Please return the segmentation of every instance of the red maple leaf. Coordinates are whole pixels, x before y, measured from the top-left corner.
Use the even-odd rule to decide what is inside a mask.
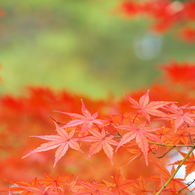
[[[37,148],[29,153],[23,157],[21,158],[24,158],[35,153],[40,152],[47,151],[58,147],[57,151],[56,149],[55,157],[54,168],[56,164],[63,156],[64,156],[67,151],[69,147],[71,148],[79,151],[82,152],[78,143],[76,142],[80,140],[80,138],[72,138],[75,132],[74,128],[69,134],[61,127],[56,124],[58,123],[55,123],[56,127],[56,131],[57,131],[59,135],[53,135],[35,136],[30,136],[33,137],[37,137],[45,140],[49,140],[50,142],[42,144]]]
[[[93,126],[93,124],[99,125],[103,125],[102,121],[104,120],[100,119],[96,119],[98,115],[98,111],[96,112],[92,115],[91,114],[86,107],[83,101],[84,100],[81,100],[82,104],[82,108],[81,110],[83,115],[77,114],[78,113],[73,113],[57,111],[58,112],[68,115],[74,118],[78,118],[76,119],[74,119],[69,122],[64,126],[61,128],[66,128],[75,126],[82,125],[82,129],[80,133],[81,134],[85,132],[86,131],[90,131],[92,126]]]
[[[116,149],[117,152],[118,148],[126,143],[132,141],[130,140],[136,139],[136,142],[143,153],[147,166],[148,164],[148,153],[149,147],[148,138],[152,140],[159,142],[157,143],[162,143],[162,142],[158,137],[151,133],[149,132],[155,131],[159,129],[161,129],[161,127],[156,128],[154,127],[145,127],[146,123],[144,121],[138,128],[135,124],[131,123],[130,125],[121,125],[116,128],[121,129],[132,131],[131,132],[124,134]]]
[[[166,116],[166,114],[158,109],[168,104],[172,103],[173,102],[163,101],[149,101],[149,89],[139,100],[139,102],[138,102],[132,98],[130,96],[126,95],[128,99],[133,105],[132,107],[139,110],[136,111],[138,112],[136,113],[141,113],[150,123],[150,115],[155,116]]]
[[[183,28],[179,31],[178,35],[182,38],[190,43],[194,43],[195,39],[195,29],[190,26],[188,26]]]
[[[117,143],[114,139],[113,141],[114,136],[109,135],[106,135],[104,128],[103,128],[101,132],[95,131],[97,130],[90,131],[93,136],[87,136],[82,138],[82,141],[92,142],[96,142],[92,144],[89,150],[89,152],[88,157],[89,157],[99,152],[99,151],[103,149],[106,155],[107,155],[113,165],[113,147],[112,149],[111,145],[118,145],[118,141]]]
[[[190,84],[194,83],[195,72],[195,68],[194,63],[184,62],[180,63],[172,60],[169,64],[164,64],[162,69],[165,71],[166,75],[166,77],[172,81],[178,83],[189,85],[192,85]]]

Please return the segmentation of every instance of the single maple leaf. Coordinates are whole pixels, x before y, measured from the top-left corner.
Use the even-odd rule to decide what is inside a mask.
[[[145,127],[146,123],[144,121],[138,128],[135,124],[131,123],[130,125],[121,125],[116,128],[121,129],[132,131],[131,132],[124,134],[116,149],[117,152],[118,148],[126,143],[132,141],[130,140],[136,139],[136,142],[143,153],[145,160],[145,161],[148,166],[148,155],[149,147],[148,138],[152,140],[159,142],[157,143],[162,143],[162,142],[158,137],[151,133],[149,132],[152,132],[162,128],[163,127],[154,128],[156,127]]]
[[[114,184],[108,182],[104,180],[105,184],[109,187],[112,188],[112,192],[113,192],[119,195],[135,195],[132,191],[132,189],[134,185],[137,181],[135,180],[128,180],[122,177],[120,171],[118,171],[117,175],[113,177],[112,177],[114,181]]]
[[[40,179],[38,180],[44,184],[44,186],[52,186],[55,188],[53,189],[59,192],[63,192],[64,187],[68,180],[68,176],[64,177],[62,177],[58,174],[55,179],[54,177],[53,177],[45,173],[45,174],[47,178],[43,179]]]
[[[150,183],[146,183],[146,179],[145,181],[144,177],[140,176],[137,183],[133,186],[134,190],[132,191],[137,195],[142,195],[151,194],[152,192],[150,188]]]
[[[157,181],[159,188],[160,189],[170,178],[174,173],[175,171],[175,169],[173,165],[170,173],[163,165],[158,164],[153,161],[152,162],[158,170],[159,172],[159,174],[155,176],[151,176],[151,177],[147,179],[155,180]],[[172,179],[166,188],[161,192],[166,192],[170,191],[171,192],[175,192],[174,194],[180,190],[184,188],[189,191],[189,190],[183,182],[186,180],[182,178],[172,178]],[[160,178],[160,182],[159,180]]]
[[[183,165],[186,165],[185,170],[185,178],[191,173],[195,171],[195,156],[193,152],[186,160]],[[182,160],[179,160],[175,162],[171,164],[168,165],[178,165],[180,164]],[[183,153],[185,152],[178,151],[183,157],[184,158],[187,154],[188,153]]]
[[[69,182],[66,182],[66,186],[64,188],[64,195],[66,194],[69,195],[67,194],[72,194],[74,191],[74,193],[78,191],[79,190],[83,189],[83,187],[79,185],[75,185],[77,184],[77,179]]]
[[[163,140],[164,144],[169,144],[173,145],[182,144],[187,145],[191,144],[188,142],[190,141],[189,138],[189,134],[185,131],[182,129],[178,129],[177,132],[170,131],[169,137],[168,135],[167,138]]]
[[[29,192],[25,194],[27,194],[30,192],[31,193],[38,195],[58,195],[60,194],[56,191],[53,190],[55,189],[51,186],[48,186],[46,187],[41,184],[38,181],[37,184],[34,188],[34,186],[26,186],[18,184],[17,185],[21,188],[22,192],[24,190],[27,192]]]
[[[57,175],[56,178],[53,178],[52,176],[45,174],[47,178],[43,179],[38,179],[40,180],[38,181],[42,183],[44,187],[48,187],[53,188],[53,191],[56,192],[57,192],[62,195],[63,194],[72,194],[72,192],[74,192],[80,189],[82,189],[82,187],[77,185],[76,184],[76,180],[71,180],[69,181],[70,176],[61,177],[60,175]]]
[[[76,142],[80,140],[80,138],[72,138],[75,132],[74,128],[69,134],[61,127],[56,124],[58,123],[55,123],[56,127],[56,130],[59,135],[53,135],[35,136],[30,136],[33,137],[37,137],[45,140],[49,140],[50,142],[42,144],[37,148],[29,153],[23,157],[21,158],[24,158],[35,153],[40,152],[47,151],[58,147],[57,151],[56,149],[55,157],[54,168],[56,164],[62,157],[63,157],[69,148],[69,147],[78,151],[83,152],[80,148],[79,144]]]
[[[84,188],[80,190],[79,190],[75,193],[72,195],[116,195],[115,193],[111,192],[107,186],[103,185],[98,185],[96,181],[94,180],[92,184],[88,182],[78,181],[77,182]]]
[[[167,116],[169,117],[164,119],[172,120],[173,118],[174,122],[175,127],[174,125],[174,127],[175,133],[179,127],[184,123],[186,123],[186,124],[195,126],[195,122],[193,118],[191,117],[195,117],[195,114],[190,113],[188,112],[184,112],[184,109],[188,109],[186,105],[179,107],[177,105],[173,104],[169,107],[166,107],[166,111],[168,111],[172,113]]]
[[[96,142],[92,144],[89,150],[89,152],[88,157],[89,157],[99,152],[103,149],[106,155],[107,155],[113,165],[113,147],[112,149],[111,145],[118,145],[118,141],[117,143],[114,139],[113,141],[114,136],[111,135],[107,136],[104,127],[101,132],[95,130],[91,131],[92,136],[88,136],[81,138],[82,141],[91,142]]]
[[[192,126],[188,127],[188,126],[182,129],[183,130],[185,131],[188,132],[188,137],[189,137],[191,142],[194,143],[195,143],[195,139],[193,142],[192,137],[193,136],[195,136],[195,126]]]
[[[172,128],[165,128],[167,127],[163,128],[159,130],[158,129],[155,133],[163,142],[169,139],[171,133],[172,134],[173,133]]]
[[[74,119],[67,123],[66,125],[62,126],[62,128],[66,128],[75,126],[82,125],[82,129],[80,133],[81,134],[85,132],[86,131],[90,131],[93,125],[94,124],[99,125],[103,125],[103,120],[101,119],[96,119],[98,115],[98,111],[96,112],[92,115],[91,114],[86,107],[83,101],[84,100],[81,100],[82,104],[82,108],[81,110],[83,115],[77,114],[78,113],[73,113],[57,111],[58,112],[65,114],[78,119]]]
[[[129,121],[133,121],[134,120],[136,122],[140,122],[140,121],[137,117],[135,120],[135,116],[134,114],[129,112],[125,112],[125,113],[110,116],[112,117],[111,120],[110,120],[113,125],[113,126],[124,125],[129,124]]]
[[[139,149],[141,148],[135,149],[128,149],[128,146],[127,148],[128,152],[131,153],[129,157],[122,165],[126,163],[127,163],[127,166],[129,164],[134,160],[140,156],[142,156],[143,152]]]
[[[149,101],[149,89],[139,100],[139,102],[138,102],[132,98],[130,96],[126,95],[128,99],[133,105],[132,107],[136,109],[137,109],[137,113],[141,113],[150,123],[150,115],[155,116],[162,116],[160,117],[166,116],[166,114],[158,109],[161,108],[166,105],[171,103],[173,102],[163,101]]]
[[[26,194],[30,195],[33,193],[28,190],[23,190],[25,189],[21,187],[36,187],[38,183],[38,179],[36,178],[35,178],[31,181],[33,182],[28,183],[28,182],[21,181],[15,182],[17,181],[12,181],[6,180],[13,185],[12,186],[12,187],[9,188],[4,190],[0,190],[0,192],[15,192],[14,195],[15,193],[20,194],[20,191],[22,195],[28,195]]]

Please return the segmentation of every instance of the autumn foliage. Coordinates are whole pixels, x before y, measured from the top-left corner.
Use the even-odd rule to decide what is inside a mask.
[[[55,91],[51,89],[42,87],[26,87],[27,95],[15,96],[11,95],[1,95],[0,100],[0,135],[1,139],[0,146],[0,190],[1,194],[36,195],[60,195],[64,194],[83,195],[174,195],[185,195],[195,192],[194,179],[187,183],[186,178],[195,171],[195,91],[195,63],[171,61],[166,64],[161,64],[163,73],[159,82],[155,82],[148,88],[127,93],[122,97],[116,100],[111,94],[107,99],[93,100],[87,97],[65,91]],[[129,17],[143,15],[141,14],[152,16],[156,21],[154,29],[162,32],[172,27],[179,21],[195,21],[195,5],[193,1],[180,2],[163,0],[139,2],[131,1],[124,1],[120,6],[122,13]],[[183,165],[185,169],[185,176],[180,178],[175,176]],[[179,153],[181,159],[173,161],[172,156]],[[187,36],[191,41],[195,40],[192,36]]]
[[[122,1],[122,2],[117,9],[120,14],[122,14],[129,19],[136,17],[147,17],[151,19],[152,19],[152,23],[151,28],[154,32],[164,33],[171,29],[176,28],[176,33],[179,38],[187,41],[190,43],[195,41],[195,28],[194,24],[195,20],[195,3],[193,0],[185,1],[159,0],[152,0],[140,1],[128,0],[126,1]]]
[[[195,103],[193,91],[194,83],[190,80],[191,70],[195,65],[180,64],[176,62],[169,63],[162,68],[167,72],[163,76],[168,82],[163,84],[153,84],[149,90],[143,90],[130,93],[119,100],[114,100],[111,96],[106,100],[93,101],[85,97],[80,97],[64,92],[54,92],[50,89],[28,87],[29,95],[25,97],[2,96],[0,100],[1,106],[1,138],[5,141],[1,145],[1,167],[5,167],[0,171],[0,175],[8,181],[1,180],[2,193],[11,194],[17,193],[22,194],[69,194],[156,194],[175,172],[175,165],[181,164],[182,160],[170,163],[171,151],[178,152],[183,160],[188,155],[182,166],[186,166],[185,178],[176,178],[172,178],[169,184],[162,190],[161,194],[184,194],[188,191],[194,191],[188,189],[189,183],[185,184],[186,177],[194,171],[194,162],[195,110]],[[183,70],[183,66],[187,72],[185,82],[178,80]],[[172,167],[170,173],[165,165]]]

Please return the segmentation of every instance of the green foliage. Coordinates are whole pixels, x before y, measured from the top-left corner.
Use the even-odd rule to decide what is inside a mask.
[[[143,54],[146,58],[139,58],[135,53],[135,42],[141,43],[144,37],[153,36],[153,34],[147,33],[148,27],[146,23],[146,19],[141,18],[133,20],[126,20],[117,14],[115,10],[118,1],[108,0],[81,1],[77,0],[71,1],[53,0],[45,1],[32,0],[26,1],[12,1],[2,0],[1,7],[7,15],[1,19],[0,26],[2,34],[0,37],[1,48],[0,49],[1,76],[5,83],[1,89],[1,93],[18,93],[21,88],[25,85],[43,85],[52,87],[56,89],[60,89],[64,88],[76,93],[86,94],[92,97],[105,97],[110,91],[118,96],[129,90],[146,87],[159,75],[159,71],[155,67],[157,63],[164,63],[171,58],[181,61],[184,60],[193,61],[195,45],[185,45],[184,51],[184,43],[179,40],[175,40],[170,34],[164,35],[154,35],[154,37],[162,41],[159,54],[151,58],[146,59],[147,54]],[[138,48],[141,54],[142,46],[138,44]]]

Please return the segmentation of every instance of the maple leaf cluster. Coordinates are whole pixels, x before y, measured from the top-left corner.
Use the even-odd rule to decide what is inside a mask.
[[[41,87],[37,88],[28,87],[29,95],[16,97],[9,95],[0,96],[0,128],[0,136],[3,141],[0,144],[0,179],[0,193],[8,195],[60,195],[64,194],[85,195],[160,195],[158,194],[169,195],[194,193],[195,188],[191,187],[195,182],[195,178],[187,183],[186,178],[195,172],[195,98],[194,89],[195,63],[180,63],[172,61],[162,68],[165,72],[163,84],[153,83],[149,90],[141,90],[129,93],[117,101],[112,96],[105,100],[96,101],[86,97],[79,97],[63,91],[57,93],[50,89]],[[195,2],[189,1],[152,0],[154,1],[124,1],[119,8],[122,13],[129,17],[144,15],[154,18],[156,22],[152,28],[159,32],[164,32],[181,22],[183,26],[178,31],[179,36],[191,42],[195,40],[195,30],[192,25],[195,19]],[[173,151],[181,156],[181,160],[170,163]],[[185,176],[181,178],[175,176],[183,165],[185,169]],[[44,144],[36,137],[46,141]],[[5,15],[0,9],[0,16]],[[55,156],[51,150],[56,149]],[[32,138],[27,139],[30,134]],[[167,170],[168,165],[171,170]]]
[[[172,28],[178,24],[180,24],[181,27],[177,30],[177,35],[181,38],[189,42],[194,42],[195,40],[195,29],[193,23],[194,25],[195,19],[195,2],[193,1],[183,1],[161,0],[138,1],[137,1],[132,0],[128,1],[124,1],[120,4],[118,8],[119,12],[129,18],[131,18],[139,16],[147,16],[155,21],[152,27],[153,31],[162,33]]]
[[[64,181],[61,186],[52,184],[48,185],[41,180],[33,180],[33,187],[29,183],[15,182],[16,186],[9,188],[9,193],[21,191],[21,193],[43,194],[43,192],[49,194],[137,194],[141,194],[146,191],[152,194],[156,194],[159,190],[161,186],[161,182],[164,183],[176,171],[172,165],[172,173],[168,172],[161,163],[157,164],[154,159],[150,158],[150,163],[148,159],[149,154],[152,154],[159,159],[159,153],[167,154],[170,147],[174,148],[177,147],[181,148],[190,147],[193,149],[185,163],[187,165],[185,177],[194,171],[194,156],[193,151],[195,148],[193,138],[195,135],[195,106],[184,105],[177,107],[176,102],[168,101],[150,101],[149,90],[140,97],[138,101],[126,94],[129,103],[132,108],[127,112],[121,116],[116,114],[105,117],[98,117],[97,111],[93,114],[90,113],[83,100],[81,100],[81,110],[82,114],[68,112],[56,111],[62,114],[70,116],[72,120],[68,121],[64,124],[54,119],[56,135],[31,136],[43,139],[49,141],[42,144],[37,148],[23,157],[24,158],[45,151],[57,148],[55,155],[54,167],[63,156],[67,155],[68,150],[73,149],[83,153],[82,147],[86,144],[88,145],[83,149],[89,148],[88,154],[88,158],[102,151],[103,151],[113,165],[114,161],[113,158],[116,152],[120,154],[122,150],[129,154],[128,164],[138,158],[143,158],[146,164],[152,163],[155,167],[156,171],[162,174],[152,175],[145,179],[141,175],[137,178],[133,180],[125,180],[126,187],[120,189],[118,185],[106,181],[102,184],[98,184],[96,180],[91,183],[78,179],[73,178],[70,182]],[[173,178],[170,182],[169,186],[161,190],[165,193],[174,194],[184,189],[190,191],[183,182],[186,179],[177,179]],[[182,163],[179,160],[171,165]],[[185,157],[188,153],[180,153]],[[151,180],[150,184],[145,180]],[[92,141],[92,145],[87,143]],[[151,186],[155,187],[151,190]],[[118,175],[117,177],[122,177]],[[181,192],[180,194],[185,194]]]
[[[1,185],[2,193],[9,194],[51,194],[146,194],[156,194],[159,190],[175,172],[175,166],[181,166],[182,160],[169,163],[169,152],[177,148],[178,153],[184,158],[189,152],[183,152],[183,148],[194,148],[195,124],[195,99],[192,92],[194,85],[189,86],[186,82],[190,81],[194,66],[170,62],[163,68],[166,72],[166,82],[162,84],[154,83],[148,91],[140,90],[129,94],[117,101],[112,98],[95,101],[85,97],[80,98],[64,91],[56,93],[46,88],[36,88],[30,87],[28,96],[15,97],[8,95],[2,96],[0,100],[1,112],[0,111],[1,128],[0,135],[2,139],[1,146],[0,165],[5,168],[0,171],[1,178],[6,178],[11,185],[6,189],[7,182],[2,180]],[[185,194],[186,191],[190,191],[187,187],[194,183],[194,181],[185,184],[186,177],[195,171],[194,162],[194,153],[193,150],[183,164],[185,168],[185,178],[172,178],[168,186],[162,190],[161,194]],[[179,80],[180,86],[176,87],[178,81],[171,78],[179,78],[183,70],[182,65],[186,67],[185,80]],[[40,141],[36,137],[48,141],[40,145]],[[172,166],[171,173],[166,169],[166,165]],[[37,179],[49,172],[45,179]],[[53,154],[52,149],[56,149],[54,158]],[[29,133],[33,138],[28,139]],[[163,99],[165,101],[154,101]],[[51,173],[52,166],[55,167]],[[38,147],[30,152],[34,147]],[[116,169],[121,171],[116,173]],[[58,175],[54,179],[53,175]],[[53,129],[55,125],[55,134]],[[22,179],[23,181],[15,182]],[[55,159],[53,164],[52,159]]]

